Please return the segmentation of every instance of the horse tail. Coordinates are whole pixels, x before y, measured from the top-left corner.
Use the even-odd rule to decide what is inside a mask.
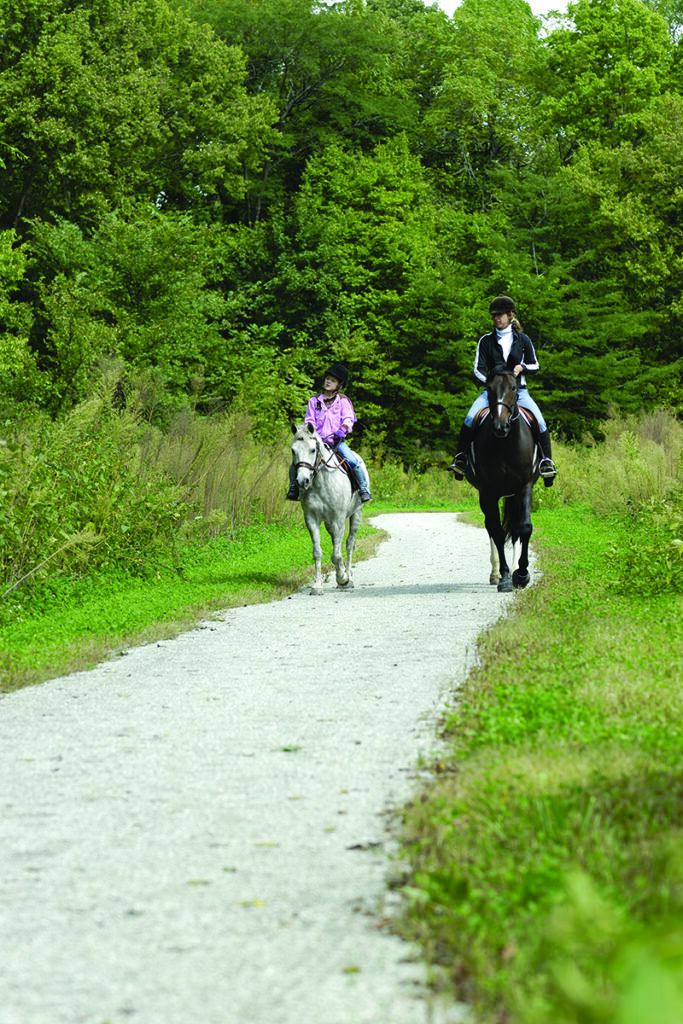
[[[504,498],[503,505],[501,524],[505,534],[505,541],[512,540],[513,544],[519,537],[514,535],[517,533],[517,526],[520,520],[521,508],[521,499],[519,495],[509,495]]]

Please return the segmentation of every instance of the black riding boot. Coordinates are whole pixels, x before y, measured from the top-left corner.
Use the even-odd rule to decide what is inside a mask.
[[[296,480],[296,473],[293,465],[291,465],[289,475],[289,488],[285,500],[295,501],[299,501],[299,486]]]
[[[457,449],[457,453],[448,469],[453,472],[455,479],[459,480],[463,480],[468,464],[468,450],[471,442],[472,428],[463,423],[459,436]]]
[[[543,478],[545,487],[549,487],[553,485],[557,470],[552,459],[551,450],[551,443],[549,431],[545,431],[539,435],[539,443],[543,457],[539,464],[539,474]]]

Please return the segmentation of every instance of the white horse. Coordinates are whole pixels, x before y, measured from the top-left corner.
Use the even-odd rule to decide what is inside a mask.
[[[316,575],[310,594],[318,596],[323,594],[322,553],[320,534],[323,522],[333,542],[332,558],[338,587],[352,589],[352,559],[356,536],[362,517],[362,504],[357,491],[352,491],[351,482],[346,472],[341,469],[337,456],[324,443],[312,424],[292,425],[294,439],[291,445],[292,455],[305,522],[312,540]],[[341,552],[346,519],[350,520],[346,547],[346,566]]]

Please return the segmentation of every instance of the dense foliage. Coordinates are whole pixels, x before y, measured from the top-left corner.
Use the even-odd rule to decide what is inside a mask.
[[[417,452],[453,446],[450,439],[474,392],[471,371],[475,340],[488,325],[488,300],[502,290],[517,297],[522,323],[537,345],[542,369],[533,390],[553,428],[569,437],[599,432],[610,403],[627,412],[662,403],[680,409],[682,363],[678,338],[683,242],[680,234],[683,91],[679,4],[657,0],[578,0],[544,26],[523,0],[464,0],[451,17],[416,0],[346,0],[332,5],[304,0],[0,0],[0,409],[12,420],[31,406],[58,418],[89,395],[104,363],[119,360],[121,399],[140,373],[151,373],[165,397],[148,413],[162,423],[186,403],[206,413],[236,405],[249,410],[262,434],[297,414],[329,358],[347,361],[366,441],[414,461]]]

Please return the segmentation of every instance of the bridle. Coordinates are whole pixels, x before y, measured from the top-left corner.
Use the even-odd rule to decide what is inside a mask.
[[[510,407],[507,403],[501,401],[497,401],[495,405],[501,406],[506,409],[507,409],[510,414],[509,423],[515,422],[520,416],[520,412],[518,404],[515,402],[514,406]]]
[[[514,404],[511,406],[501,400],[497,400],[495,403],[496,406],[501,406],[506,409],[507,409],[510,414],[509,423],[515,422],[520,416],[520,408],[517,401],[518,388],[515,382],[514,390],[515,394]],[[489,394],[489,406],[491,406],[490,396]]]
[[[304,460],[301,460],[294,463],[295,470],[304,467],[310,469],[313,473],[313,478],[315,478],[322,467],[331,468],[337,468],[339,467],[330,465],[336,454],[331,450],[328,459],[324,459],[322,448],[322,442],[315,440],[316,452],[316,459],[314,464]]]

